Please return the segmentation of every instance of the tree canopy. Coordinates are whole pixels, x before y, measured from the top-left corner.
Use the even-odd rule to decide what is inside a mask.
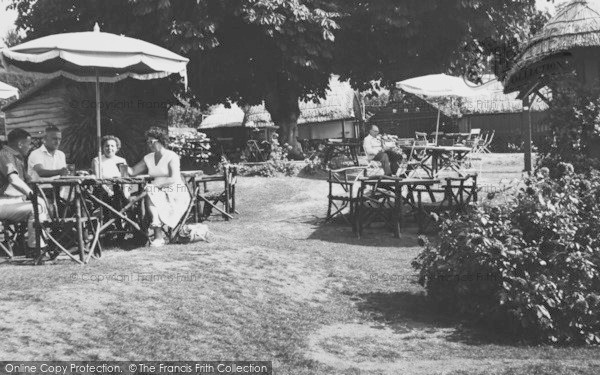
[[[272,118],[282,129],[282,138],[295,145],[299,112],[298,100],[317,100],[325,95],[330,75],[335,72],[348,79],[357,88],[367,88],[372,80],[379,80],[386,85],[401,79],[423,74],[451,71],[474,74],[481,70],[486,55],[500,51],[528,34],[530,19],[535,16],[535,0],[372,0],[358,1],[336,0],[127,0],[13,0],[12,7],[18,10],[17,27],[26,31],[26,40],[54,33],[91,30],[96,21],[104,31],[136,37],[165,47],[190,58],[188,68],[191,92],[198,103],[209,104],[231,101],[244,105],[264,103]]]

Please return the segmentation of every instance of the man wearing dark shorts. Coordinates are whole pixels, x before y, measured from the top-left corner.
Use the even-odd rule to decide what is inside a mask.
[[[384,170],[385,175],[395,175],[398,169],[399,164],[403,161],[403,155],[390,150],[385,150],[383,144],[381,137],[379,134],[379,130],[377,126],[373,125],[370,130],[368,135],[365,138],[363,142],[363,148],[366,154],[368,161],[374,160],[375,161],[380,161]]]

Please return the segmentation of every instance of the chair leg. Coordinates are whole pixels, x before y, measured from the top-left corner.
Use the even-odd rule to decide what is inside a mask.
[[[332,204],[333,204],[331,195],[330,197],[329,195],[328,200],[328,208],[326,217],[326,221],[328,221],[331,217]]]
[[[7,255],[9,259],[12,259],[14,255],[12,249],[12,247],[7,243],[6,245],[0,242],[0,250],[1,250]]]

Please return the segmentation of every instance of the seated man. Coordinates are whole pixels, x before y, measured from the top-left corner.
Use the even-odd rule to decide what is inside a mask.
[[[36,150],[32,151],[28,159],[27,171],[30,176],[32,181],[39,181],[40,178],[50,178],[68,174],[65,155],[62,151],[58,150],[61,140],[61,132],[56,126],[52,125],[45,128],[45,136],[43,140],[43,145]]]
[[[24,160],[30,147],[31,141],[30,135],[27,131],[20,129],[15,129],[8,134],[8,144],[0,150],[0,220],[8,220],[14,222],[28,222],[28,237],[27,241],[29,249],[27,257],[36,257],[34,250],[36,245],[34,226],[33,207],[32,202],[25,200],[33,196],[32,189],[28,186],[26,182],[29,178],[25,172],[25,167]],[[45,209],[40,204],[40,219],[45,220]],[[42,240],[41,246],[45,246]]]
[[[398,169],[399,163],[403,160],[403,155],[390,149],[385,149],[377,126],[373,125],[370,130],[368,135],[365,138],[363,142],[363,147],[368,161],[374,160],[382,162],[382,167],[384,170],[385,175],[395,175]]]

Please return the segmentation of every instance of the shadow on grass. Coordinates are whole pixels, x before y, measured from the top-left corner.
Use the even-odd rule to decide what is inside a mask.
[[[395,238],[392,231],[382,223],[375,223],[370,227],[364,228],[363,233],[360,238],[353,232],[351,224],[339,215],[326,223],[324,218],[312,219],[303,223],[316,226],[315,231],[307,238],[310,240],[316,240],[333,243],[349,244],[362,246],[383,247],[391,247],[396,246],[409,247],[418,246],[418,229],[416,223],[409,223],[400,231],[400,238]]]
[[[367,313],[378,323],[385,324],[398,333],[406,333],[413,329],[418,329],[433,333],[439,330],[453,328],[452,333],[445,337],[446,340],[474,346],[493,344],[507,346],[526,346],[515,341],[514,337],[509,337],[499,326],[494,329],[464,321],[464,317],[460,317],[437,306],[423,293],[395,292],[376,292],[359,294],[360,301],[357,305],[360,312]]]

